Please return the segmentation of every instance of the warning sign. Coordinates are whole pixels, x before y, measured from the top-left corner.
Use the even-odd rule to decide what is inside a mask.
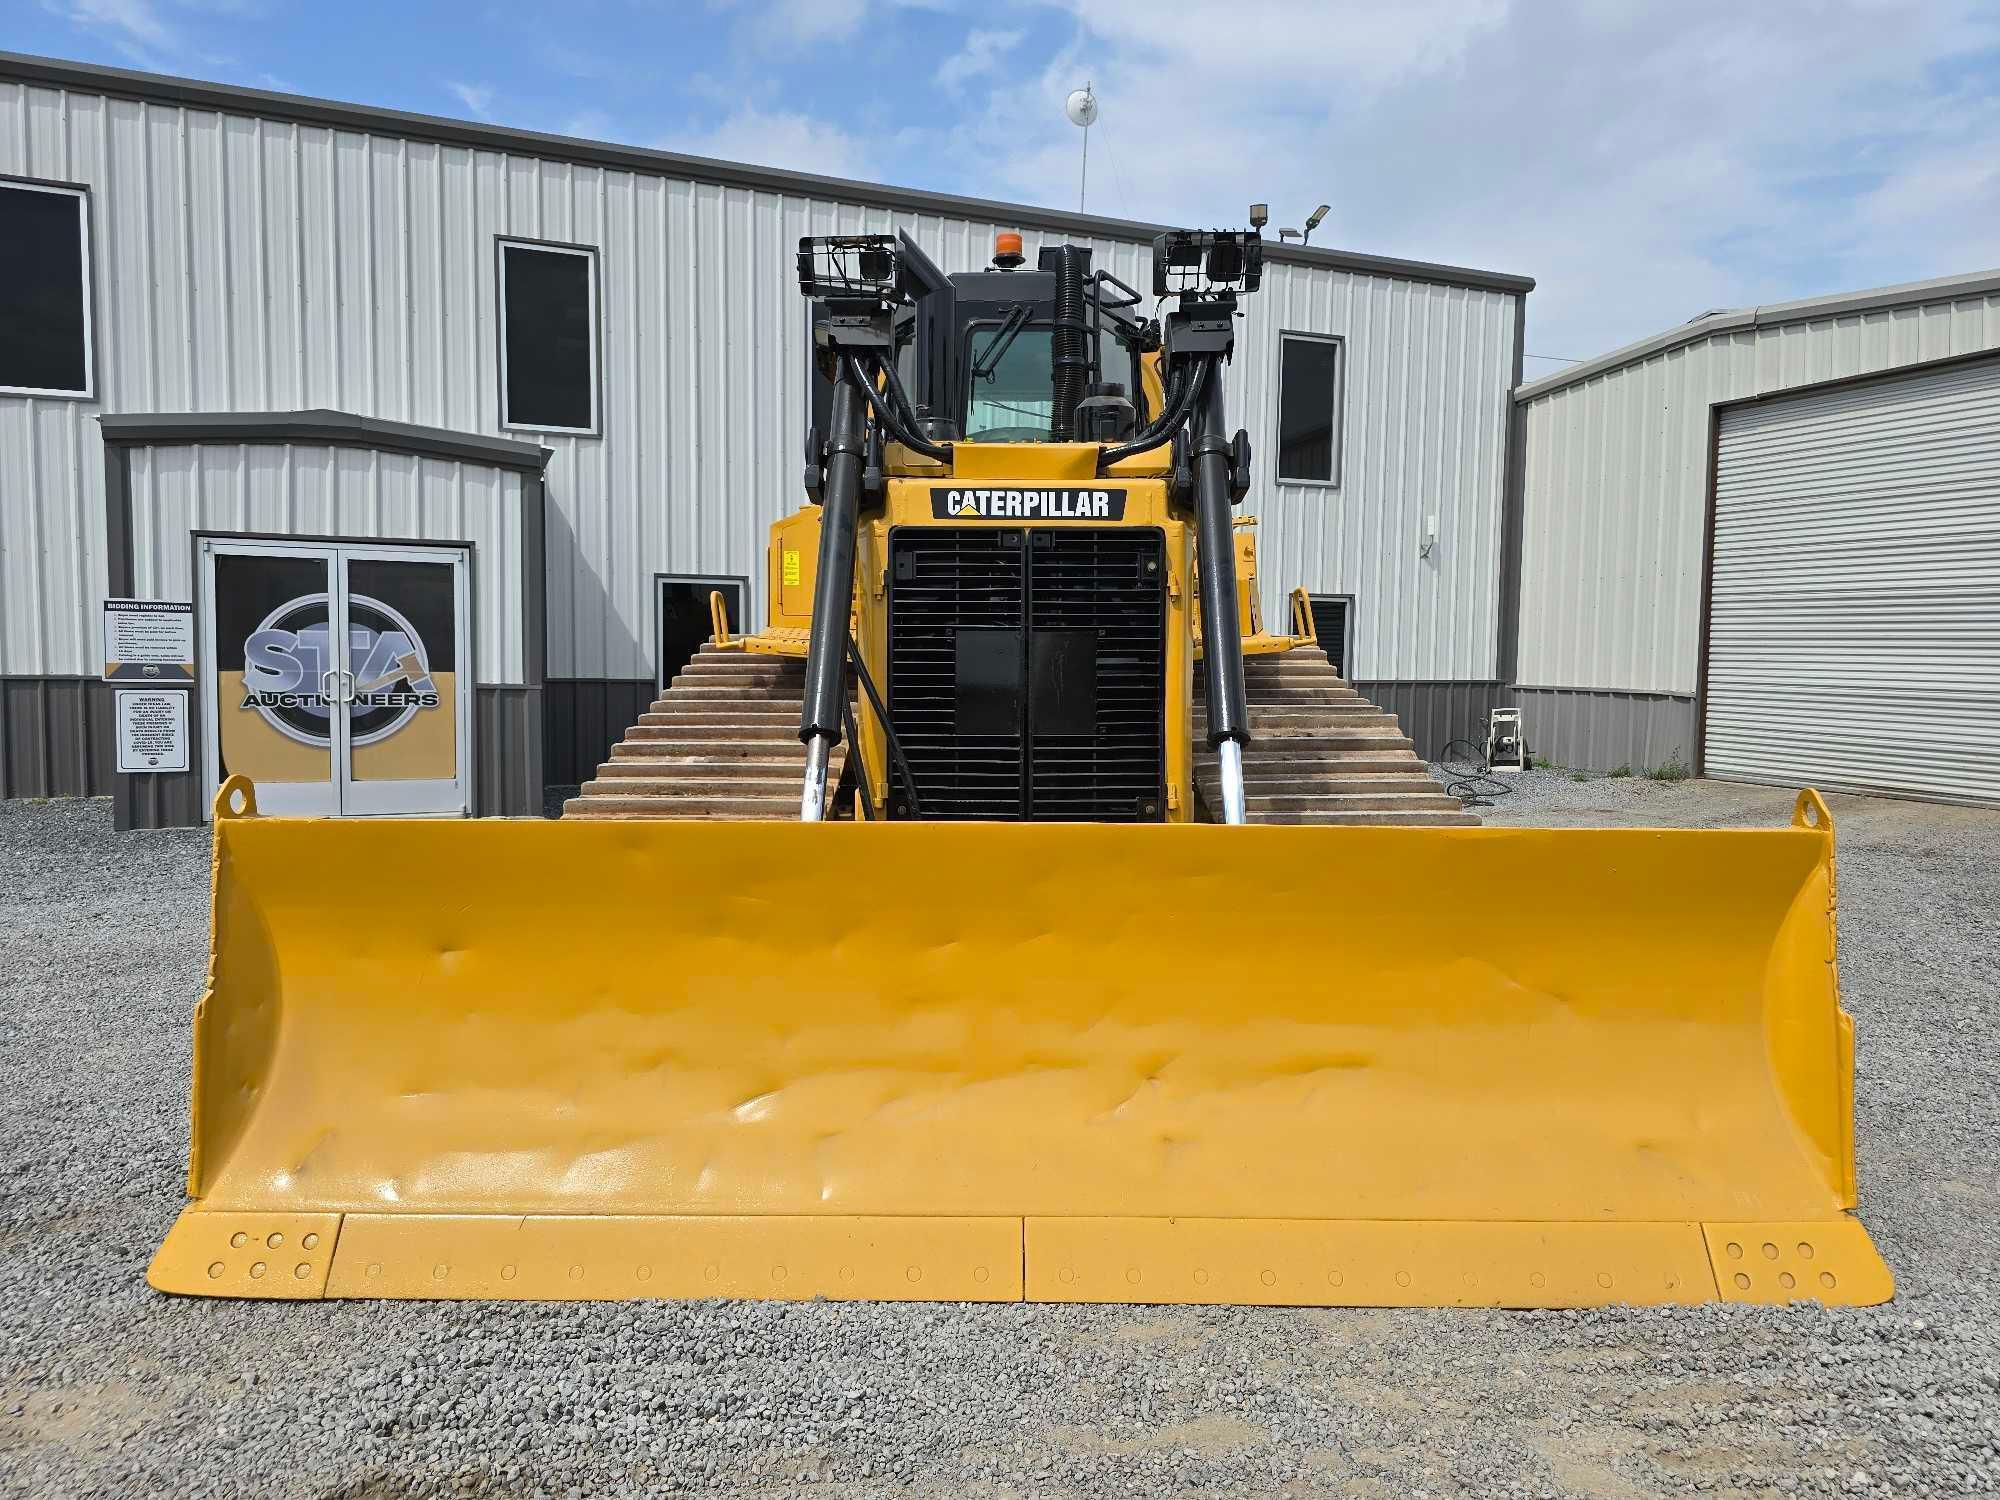
[[[186,601],[123,599],[106,599],[103,608],[104,681],[134,680],[193,683],[194,677],[194,606]]]
[[[117,768],[120,773],[161,773],[186,771],[189,767],[188,692],[170,689],[121,689],[116,692]]]

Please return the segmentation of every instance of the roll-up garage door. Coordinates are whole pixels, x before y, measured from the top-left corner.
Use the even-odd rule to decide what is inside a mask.
[[[2000,358],[1916,375],[1769,400],[1723,411],[1718,444],[1704,735],[1704,771],[1716,777],[2000,804]]]

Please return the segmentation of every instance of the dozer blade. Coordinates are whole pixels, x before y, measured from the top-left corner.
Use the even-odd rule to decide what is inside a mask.
[[[197,1013],[189,1204],[149,1272],[162,1291],[243,1296],[590,1298],[729,1296],[1392,1305],[1563,1306],[1717,1300],[1875,1303],[1893,1287],[1853,1208],[1852,1031],[1835,993],[1832,824],[1809,792],[1788,830],[1716,831],[1033,825],[300,821],[218,813],[211,982]],[[1439,915],[1438,892],[1490,892]],[[246,789],[231,782],[220,799],[253,814]]]

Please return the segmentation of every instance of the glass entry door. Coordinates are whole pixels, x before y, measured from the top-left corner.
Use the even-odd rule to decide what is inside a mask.
[[[470,667],[464,549],[204,540],[201,548],[206,760],[210,793],[229,773],[245,772],[257,783],[261,810],[290,815],[463,815],[469,811]]]

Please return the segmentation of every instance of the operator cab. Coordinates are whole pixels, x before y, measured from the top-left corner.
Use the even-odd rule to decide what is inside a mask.
[[[1106,271],[1091,271],[1089,247],[1066,245],[1043,246],[1035,269],[1023,269],[1019,234],[1001,233],[990,269],[947,275],[927,265],[928,296],[898,310],[895,323],[897,373],[931,439],[980,443],[1115,442],[1128,437],[1152,417],[1144,397],[1141,356],[1160,348],[1159,324],[1137,314],[1141,294]],[[825,427],[832,385],[815,364],[814,420]]]

